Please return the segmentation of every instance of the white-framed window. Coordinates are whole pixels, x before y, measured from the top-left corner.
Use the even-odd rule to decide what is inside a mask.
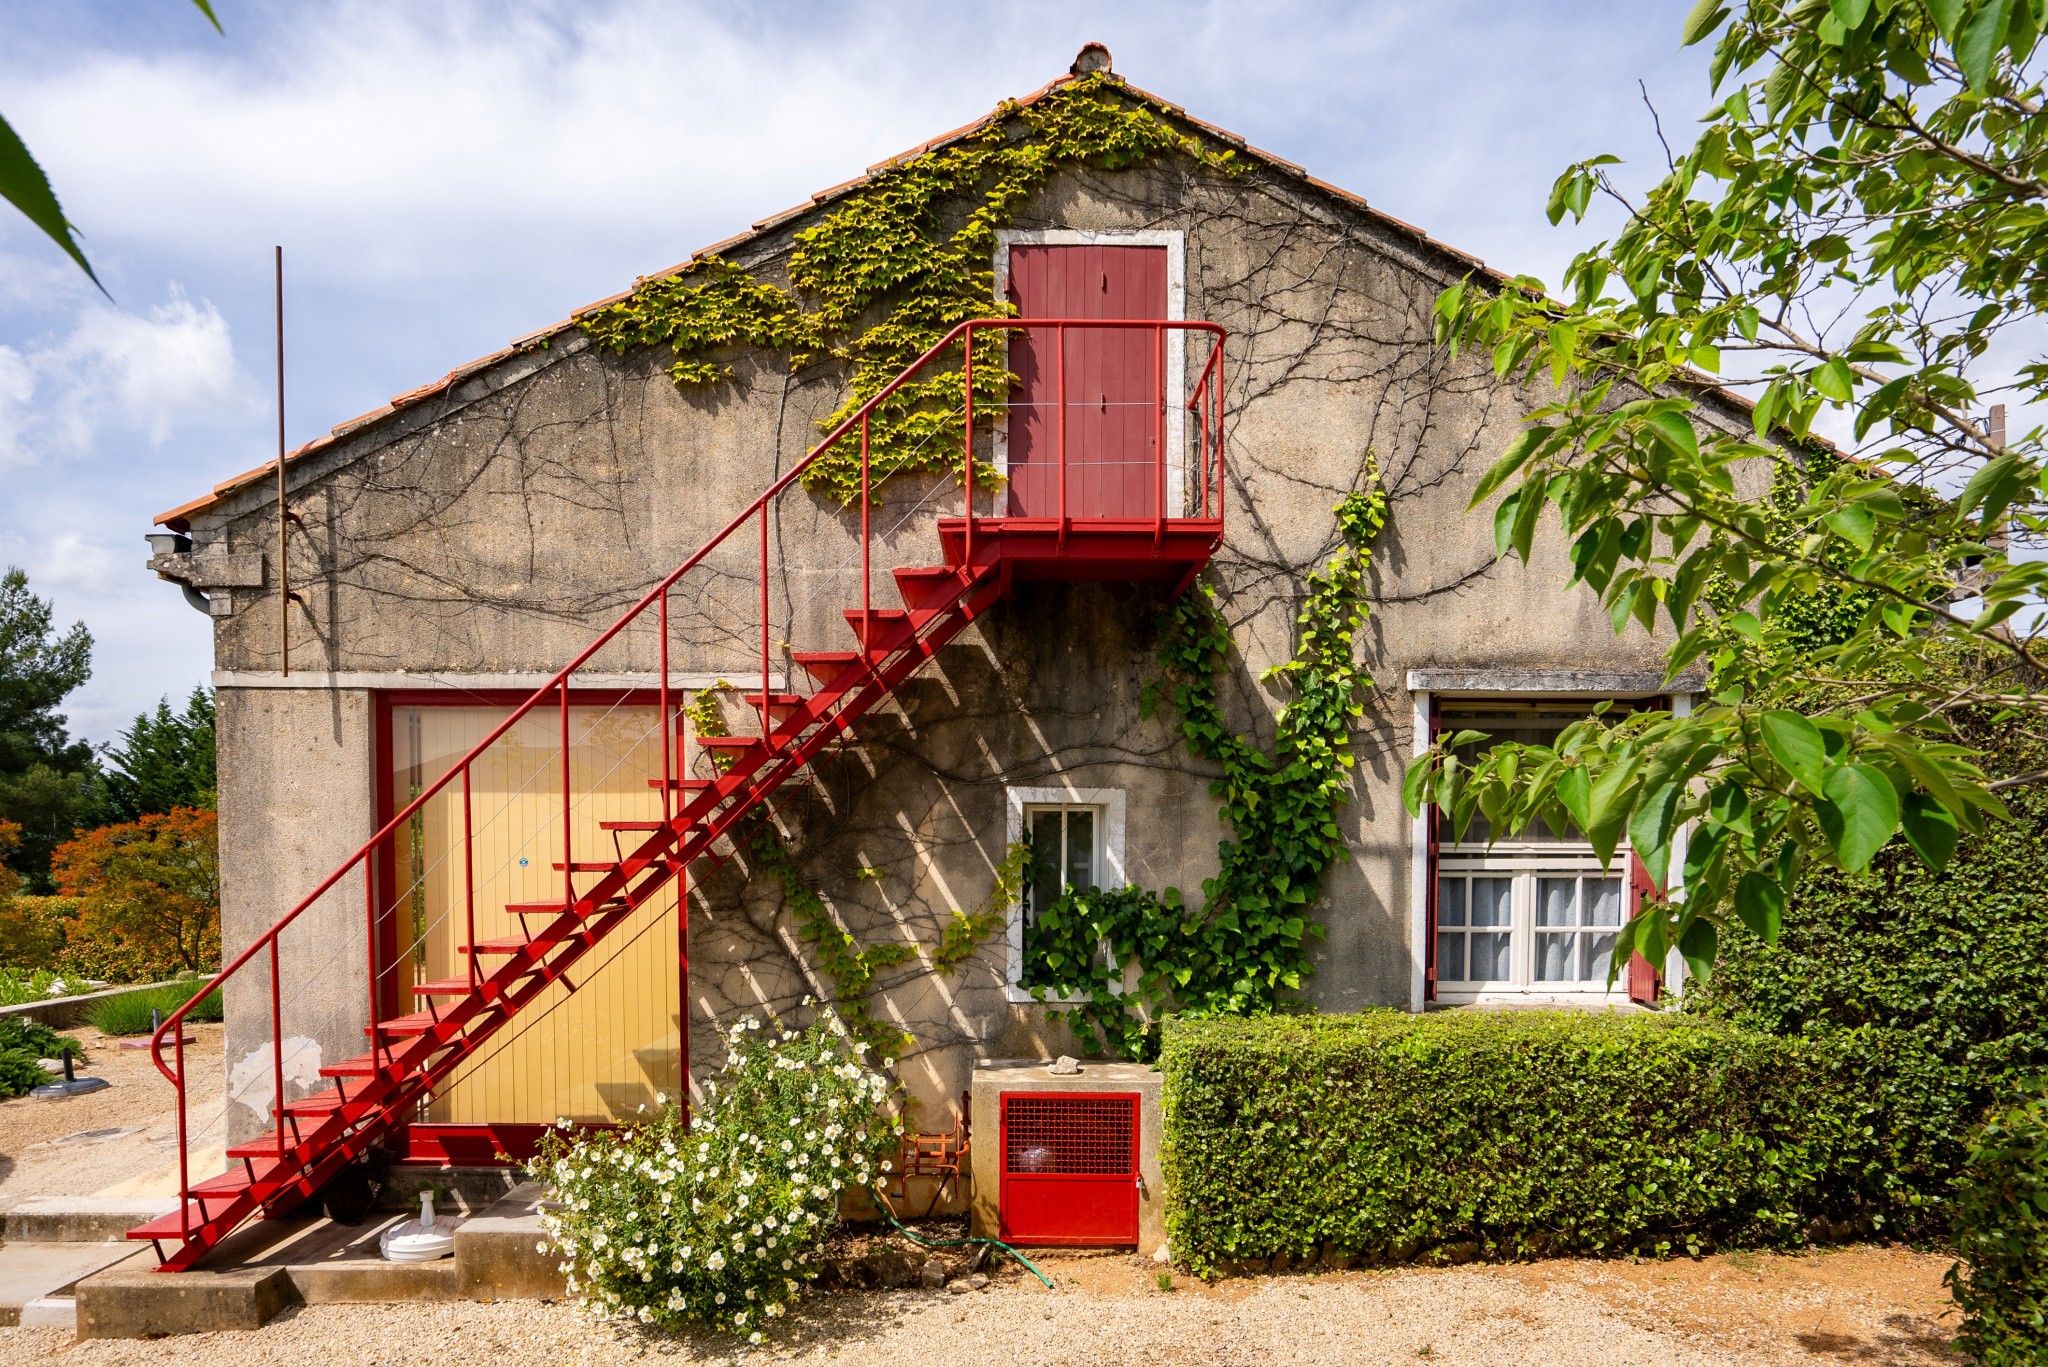
[[[1462,835],[1438,812],[1433,886],[1436,928],[1433,951],[1437,1000],[1457,1004],[1549,998],[1592,1001],[1627,1001],[1626,974],[1609,989],[1608,976],[1617,934],[1628,913],[1630,854],[1624,843],[1604,870],[1590,843],[1575,829],[1554,832],[1540,822],[1513,837],[1490,843],[1488,823],[1477,816]],[[1546,744],[1590,710],[1591,702],[1441,699],[1438,722],[1442,732],[1479,731],[1496,740]],[[1465,759],[1476,759],[1477,747],[1468,747]]]
[[[1037,1000],[1021,984],[1025,977],[1025,931],[1040,909],[1068,887],[1114,889],[1124,887],[1125,795],[1121,789],[1020,787],[1007,790],[1007,848],[1029,834],[1034,851],[1025,893],[1011,909],[1009,924],[1008,996],[1013,1003]]]

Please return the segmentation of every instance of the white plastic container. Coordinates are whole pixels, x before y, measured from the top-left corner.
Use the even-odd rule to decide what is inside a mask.
[[[454,1251],[454,1231],[463,1222],[459,1220],[436,1220],[431,1189],[421,1191],[421,1211],[419,1220],[403,1222],[388,1229],[379,1237],[380,1254],[388,1261],[403,1263],[427,1262],[448,1256]]]

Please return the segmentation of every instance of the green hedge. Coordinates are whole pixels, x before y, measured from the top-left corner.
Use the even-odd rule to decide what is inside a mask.
[[[1776,1245],[1885,1227],[1913,1197],[1891,1180],[1886,1120],[1863,1090],[1844,1042],[1778,1038],[1687,1017],[1537,1011],[1409,1013],[1377,1010],[1363,1015],[1169,1021],[1163,1045],[1168,1236],[1177,1257],[1198,1271],[1315,1257],[1369,1261],[1681,1251],[1740,1245]],[[1864,1035],[1865,1051],[1900,1044]]]
[[[1966,1319],[1956,1346],[1985,1367],[2019,1367],[2048,1359],[2048,1096],[1993,1116],[1975,1136],[1955,1199],[1954,1226],[1958,1252],[1964,1261],[1949,1273],[1948,1283]]]
[[[1939,1238],[1946,1230],[1945,1201],[1966,1154],[1969,1132],[1988,1110],[2021,1101],[2031,1078],[2048,1071],[2048,882],[2048,792],[2029,787],[2004,794],[2014,819],[1962,840],[1947,871],[1935,875],[1901,847],[1880,854],[1867,878],[1817,868],[1800,881],[1775,949],[1742,935],[1724,940],[1724,956],[1709,982],[1688,988],[1686,1011],[1772,1034],[1836,1037],[1890,1131],[1895,1180],[1918,1198],[1922,1213],[1913,1232]],[[1995,749],[1994,773],[2048,768],[2048,747],[1979,726],[1967,738]]]

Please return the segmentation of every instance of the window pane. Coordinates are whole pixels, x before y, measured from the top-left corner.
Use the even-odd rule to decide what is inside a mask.
[[[1507,926],[1511,924],[1511,902],[1513,879],[1505,877],[1481,877],[1471,879],[1471,900],[1472,924],[1476,926]]]
[[[1068,885],[1081,889],[1098,886],[1100,880],[1094,866],[1094,811],[1082,808],[1069,808],[1066,813],[1066,839],[1065,878]]]
[[[1585,924],[1601,926],[1618,926],[1622,924],[1622,881],[1617,878],[1590,880],[1586,882],[1586,897],[1588,918]]]
[[[1503,982],[1510,979],[1510,935],[1504,932],[1486,933],[1473,932],[1470,937],[1470,979],[1476,981]]]
[[[1030,824],[1032,843],[1032,882],[1029,910],[1034,918],[1057,898],[1062,890],[1062,826],[1061,813],[1055,809],[1037,811],[1031,815]]]
[[[1465,936],[1458,932],[1440,932],[1437,937],[1437,974],[1439,981],[1462,981],[1465,977],[1464,954]]]
[[[1536,935],[1535,976],[1537,981],[1558,982],[1573,980],[1576,966],[1576,943],[1580,937],[1574,933],[1546,933]]]
[[[1577,924],[1574,908],[1577,878],[1542,877],[1538,879],[1536,922],[1539,926],[1572,926]]]
[[[1613,934],[1582,936],[1582,958],[1581,979],[1605,985],[1609,974],[1616,938]]]
[[[1465,897],[1466,883],[1463,877],[1453,876],[1440,878],[1438,888],[1438,925],[1443,926],[1463,927],[1466,923],[1465,910]]]

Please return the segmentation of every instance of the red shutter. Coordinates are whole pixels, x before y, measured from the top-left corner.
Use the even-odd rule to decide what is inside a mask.
[[[1424,1003],[1437,1000],[1437,933],[1439,866],[1439,815],[1434,804],[1426,804],[1424,810],[1426,836],[1423,856],[1427,864],[1425,894],[1425,966]],[[1429,701],[1429,741],[1433,745],[1441,731],[1440,700],[1433,694]]]
[[[1628,996],[1633,1001],[1647,1006],[1655,1004],[1659,996],[1661,977],[1657,969],[1638,952],[1632,956],[1626,971]],[[1631,852],[1629,901],[1631,918],[1639,912],[1644,902],[1662,896],[1662,890],[1656,887],[1642,861]]]

